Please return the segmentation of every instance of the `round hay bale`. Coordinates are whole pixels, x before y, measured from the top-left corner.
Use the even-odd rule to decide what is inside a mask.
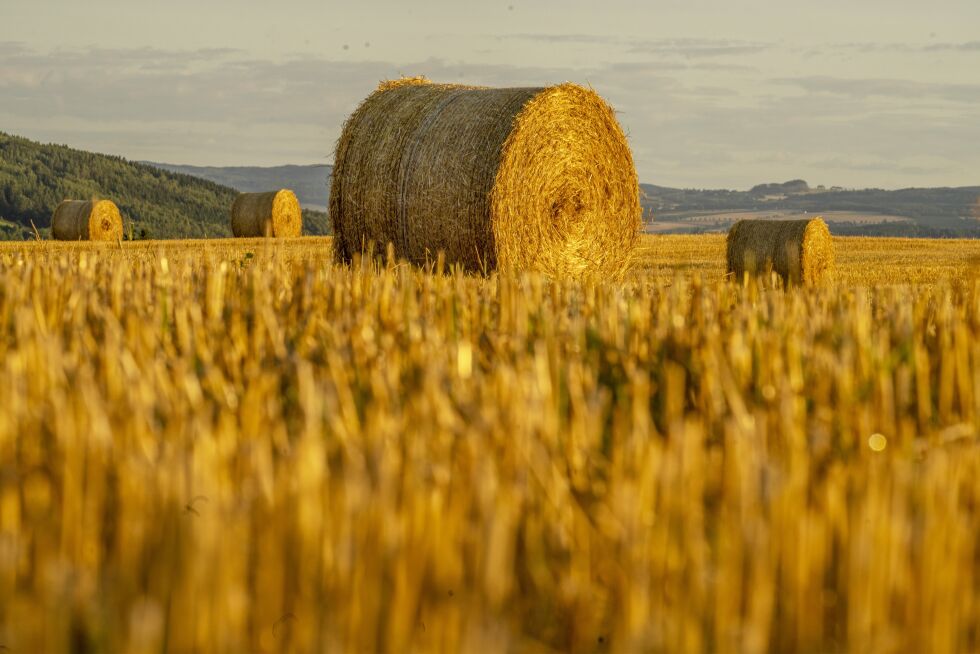
[[[237,237],[274,237],[287,238],[300,236],[302,232],[302,212],[299,201],[293,191],[286,189],[262,193],[243,193],[236,198],[231,209],[231,224],[233,235]]]
[[[90,201],[64,200],[56,209],[52,218],[52,235],[55,240],[118,241],[122,239],[123,227],[121,215],[117,206],[109,200],[94,200]]]
[[[767,275],[774,271],[787,283],[811,285],[823,283],[832,277],[834,269],[834,253],[832,239],[827,225],[820,217],[814,219],[777,221],[763,220],[740,220],[733,225],[727,236],[727,269],[740,280],[745,273]]]
[[[471,270],[488,271],[495,268],[543,272],[555,276],[593,274],[618,277],[626,269],[639,233],[641,215],[638,181],[629,146],[611,108],[594,91],[570,83],[540,88],[487,88],[431,83],[421,77],[382,83],[347,120],[337,146],[330,199],[330,212],[338,260],[348,261],[372,241],[381,252],[391,242],[398,256],[419,264],[434,259],[441,250],[449,263],[458,263]]]

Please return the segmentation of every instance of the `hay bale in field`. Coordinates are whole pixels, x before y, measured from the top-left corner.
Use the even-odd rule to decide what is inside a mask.
[[[106,200],[81,201],[75,200],[64,200],[56,209],[52,218],[52,235],[55,240],[112,241],[122,240],[123,228],[121,215],[118,208],[113,202]]]
[[[337,258],[347,262],[370,241],[381,251],[391,242],[398,256],[420,264],[444,251],[447,261],[474,270],[504,269],[538,271],[557,276],[591,274],[615,276],[624,272],[639,234],[641,212],[637,176],[628,144],[611,108],[594,91],[572,84],[538,88],[488,88],[431,83],[421,77],[382,83],[347,120],[337,146],[330,199],[330,212]]]
[[[745,273],[767,275],[774,270],[786,283],[819,284],[830,278],[834,269],[834,255],[832,239],[826,223],[819,217],[814,219],[777,221],[761,220],[742,220],[735,223],[729,231],[727,239],[727,270],[740,280]]]
[[[302,211],[298,200],[293,191],[286,189],[262,193],[243,193],[236,198],[231,209],[231,224],[233,235],[237,237],[260,237],[264,236],[285,238],[301,236],[302,230]]]

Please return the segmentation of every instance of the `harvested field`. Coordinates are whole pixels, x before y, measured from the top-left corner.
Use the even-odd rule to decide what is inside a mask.
[[[980,267],[975,241],[834,238],[839,273],[829,287],[777,289],[725,282],[725,239],[721,237],[642,237],[638,264],[621,283],[509,275],[432,274],[408,264],[334,266],[329,238],[237,239],[180,242],[0,243],[0,579],[0,646],[8,651],[504,651],[537,652],[977,651],[980,647]]]

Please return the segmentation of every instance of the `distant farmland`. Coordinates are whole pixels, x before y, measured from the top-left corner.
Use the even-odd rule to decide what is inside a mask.
[[[717,232],[726,231],[735,222],[742,219],[760,219],[779,220],[811,218],[819,214],[832,228],[835,223],[863,224],[898,223],[913,223],[910,218],[896,215],[841,211],[834,211],[819,213],[812,213],[795,210],[760,210],[756,211],[709,212],[705,213],[694,211],[668,214],[645,222],[644,229],[647,233],[678,234],[697,232]]]

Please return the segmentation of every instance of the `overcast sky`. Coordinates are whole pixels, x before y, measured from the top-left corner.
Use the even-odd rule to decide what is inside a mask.
[[[895,187],[980,185],[980,0],[624,0],[377,1],[287,0],[0,0],[0,131],[131,158],[200,165],[265,165],[330,162],[344,117],[384,78],[423,74],[434,80],[493,85],[539,85],[567,81],[591,85],[614,106],[629,136],[641,181],[670,186],[732,189],[801,177],[815,185]]]

